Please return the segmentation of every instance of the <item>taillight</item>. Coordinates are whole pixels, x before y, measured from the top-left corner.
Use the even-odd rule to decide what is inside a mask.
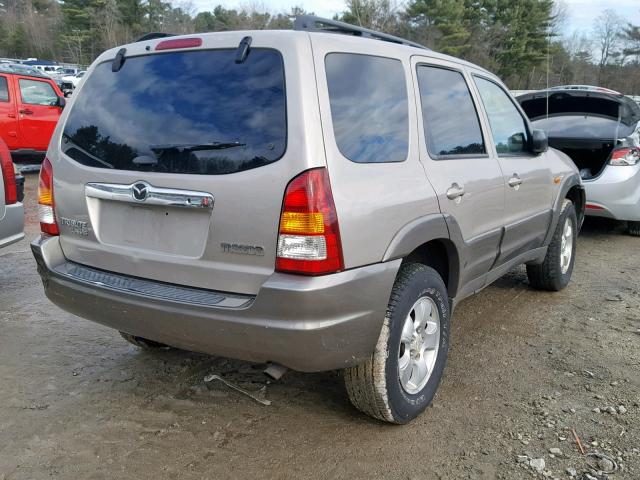
[[[640,148],[620,148],[613,151],[609,164],[617,166],[629,166],[638,164],[640,161]]]
[[[5,205],[15,204],[18,201],[17,188],[15,177],[14,165],[8,148],[4,142],[0,140],[0,169],[2,174],[5,196]]]
[[[52,166],[48,158],[44,158],[40,171],[38,189],[38,213],[41,231],[46,234],[51,235],[59,235],[59,230],[56,219],[54,209],[53,175]]]
[[[308,275],[319,275],[341,271],[344,267],[338,221],[327,171],[323,168],[306,171],[293,179],[286,188],[280,221],[276,263],[276,271]]]

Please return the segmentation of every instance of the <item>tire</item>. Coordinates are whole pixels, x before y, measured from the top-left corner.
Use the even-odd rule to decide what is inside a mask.
[[[172,348],[164,344],[140,337],[136,336],[120,331],[120,335],[128,342],[142,349],[147,350],[167,350]]]
[[[422,413],[431,402],[439,385],[445,367],[449,345],[450,323],[449,301],[445,284],[438,273],[430,267],[415,263],[404,265],[396,278],[379,338],[373,354],[365,363],[344,370],[344,376],[347,393],[354,406],[364,413],[382,421],[404,425]],[[426,378],[413,374],[414,358],[432,367],[426,369]],[[418,323],[414,318],[423,318],[422,324],[430,325],[427,331],[419,331],[423,336],[411,332]],[[428,339],[429,348],[419,355],[411,356],[411,352],[416,352],[426,344],[420,342],[420,338]],[[399,375],[411,371],[411,375],[402,381]],[[402,340],[414,338],[411,349],[407,350],[409,343]],[[438,317],[439,328],[433,328],[436,313]],[[432,315],[426,314],[429,307]],[[424,312],[423,316],[418,315],[419,311]],[[425,319],[432,323],[425,323]]]
[[[640,221],[631,221],[627,222],[627,230],[628,234],[632,236],[636,236],[640,237]]]
[[[554,291],[559,291],[566,287],[570,280],[575,262],[576,245],[578,229],[576,212],[573,203],[566,198],[563,203],[557,226],[549,246],[543,263],[536,265],[527,265],[527,273],[530,285],[537,290]],[[565,237],[564,244],[569,240],[566,236],[568,227],[571,227],[570,250],[563,255],[563,236]],[[570,256],[567,264],[566,255],[570,251]]]

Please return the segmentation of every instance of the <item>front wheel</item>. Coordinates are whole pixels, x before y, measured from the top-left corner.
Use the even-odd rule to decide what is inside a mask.
[[[575,259],[577,235],[578,234],[576,210],[571,200],[565,199],[563,203],[557,226],[549,246],[543,263],[536,265],[527,265],[527,273],[530,285],[537,290],[558,291],[567,286],[571,277]]]
[[[450,320],[449,302],[446,288],[440,275],[432,268],[419,264],[408,264],[402,267],[395,282],[381,332],[374,353],[364,364],[344,370],[345,383],[350,400],[358,410],[382,421],[401,424],[407,423],[422,413],[431,402],[441,380],[446,361],[449,342]]]

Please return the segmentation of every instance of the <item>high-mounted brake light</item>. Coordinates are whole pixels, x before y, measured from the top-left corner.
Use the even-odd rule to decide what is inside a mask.
[[[155,48],[156,51],[163,50],[176,49],[187,48],[200,47],[202,44],[202,38],[184,38],[182,39],[177,39],[165,40],[158,43]]]
[[[613,151],[609,164],[617,166],[629,166],[638,164],[640,161],[640,148],[620,148]]]
[[[38,194],[38,213],[40,225],[42,233],[54,236],[59,235],[59,230],[55,215],[54,208],[53,175],[52,166],[48,158],[45,158],[42,164],[39,177]]]
[[[319,275],[337,272],[344,269],[341,243],[337,216],[330,185],[327,169],[321,168],[306,171],[293,179],[286,188],[280,221],[276,263],[276,271],[307,275]]]
[[[4,187],[5,205],[15,204],[18,200],[17,189],[14,167],[11,155],[5,143],[0,138],[0,170],[2,173]]]

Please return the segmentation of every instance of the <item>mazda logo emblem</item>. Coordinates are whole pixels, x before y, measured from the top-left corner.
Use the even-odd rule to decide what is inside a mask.
[[[148,196],[148,189],[149,185],[145,183],[140,182],[132,185],[132,193],[135,200],[140,201],[145,201]]]

